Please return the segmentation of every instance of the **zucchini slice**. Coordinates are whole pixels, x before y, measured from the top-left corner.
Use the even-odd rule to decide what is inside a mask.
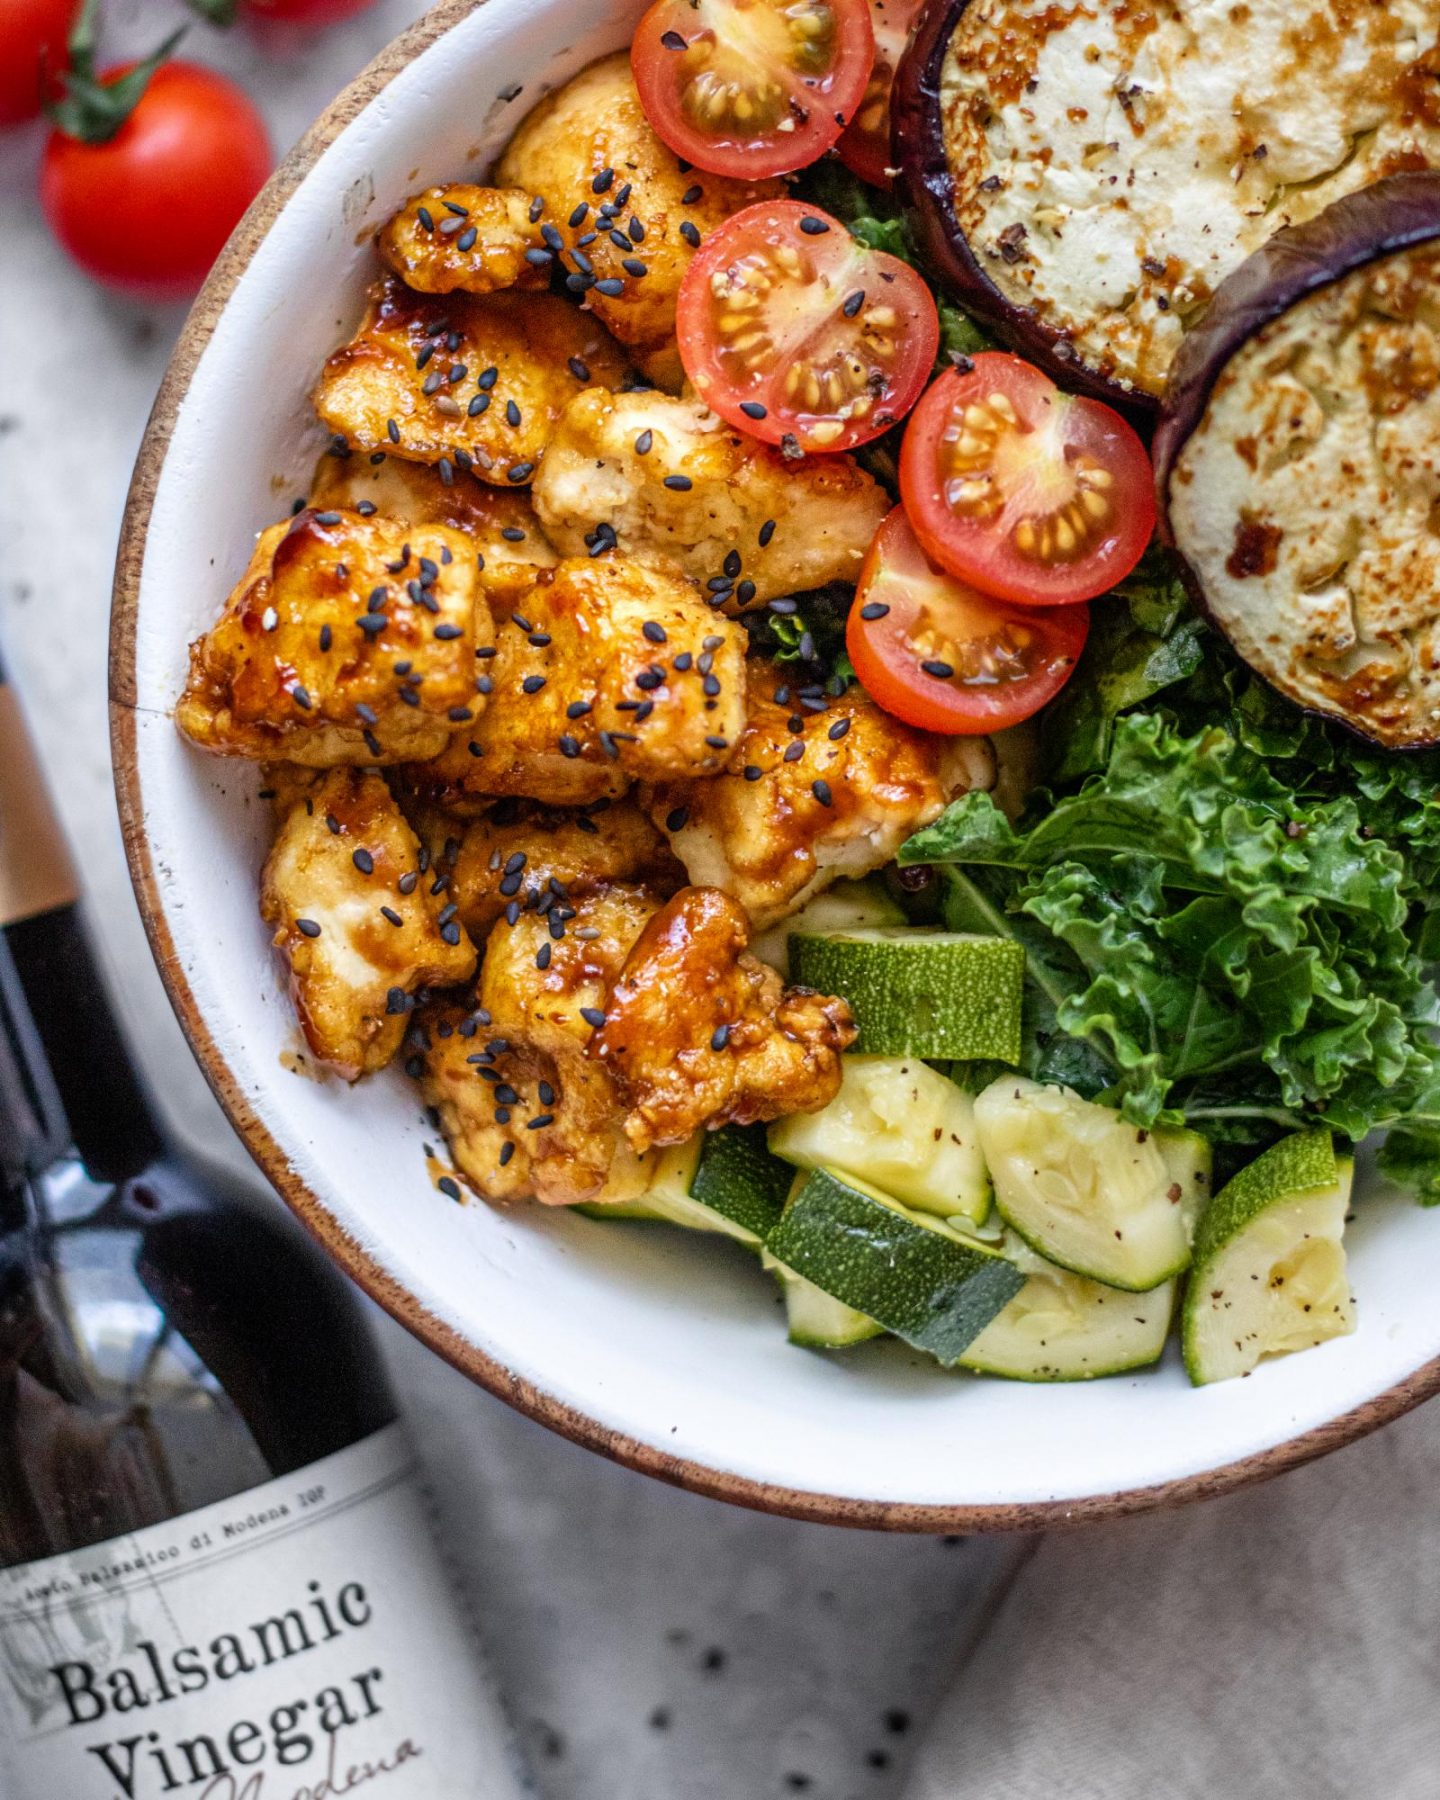
[[[1022,947],[1011,939],[906,926],[877,926],[822,934],[796,933],[789,940],[792,977],[799,984],[845,998],[850,1004],[859,1034],[853,1050],[860,1054],[963,1060],[991,1059],[1012,1064],[1019,1060],[1025,959]]]
[[[824,935],[832,932],[905,924],[904,912],[880,879],[873,877],[857,880],[840,880],[816,896],[793,915],[754,937],[750,946],[751,953],[788,977],[790,973],[790,940],[793,935]]]
[[[1356,1329],[1342,1237],[1353,1177],[1353,1160],[1336,1156],[1330,1134],[1322,1130],[1296,1134],[1281,1140],[1239,1172],[1214,1199],[1201,1217],[1182,1319],[1182,1343],[1187,1371],[1197,1386],[1250,1373],[1264,1357],[1292,1354]]]
[[[1006,1076],[990,1084],[974,1101],[981,1146],[994,1181],[996,1205],[1006,1223],[1038,1253],[1066,1270],[1134,1293],[1158,1287],[1188,1266],[1190,1251],[1181,1184],[1172,1177],[1155,1133],[1137,1129],[1116,1110],[1087,1101],[1067,1088],[1042,1085],[1019,1076]]]
[[[1153,1365],[1162,1355],[1173,1317],[1178,1283],[1172,1279],[1143,1294],[1127,1292],[1072,1274],[1043,1259],[1012,1234],[1002,1252],[1027,1276],[1023,1288],[971,1343],[960,1359],[964,1368],[1031,1383],[1087,1380]]]
[[[831,1349],[845,1348],[883,1335],[883,1328],[864,1314],[836,1299],[764,1251],[761,1264],[780,1279],[786,1308],[789,1343],[808,1348]]]
[[[649,1187],[637,1199],[616,1203],[597,1203],[576,1208],[591,1218],[621,1218],[660,1221],[699,1231],[725,1234],[757,1251],[779,1218],[794,1172],[768,1151],[764,1126],[728,1126],[712,1133],[702,1133],[661,1153]]]
[[[983,1224],[991,1207],[991,1183],[979,1145],[972,1099],[950,1079],[917,1058],[850,1056],[843,1058],[841,1088],[835,1099],[818,1113],[792,1115],[769,1126],[770,1151],[802,1169],[829,1166],[867,1182],[906,1206],[942,1217],[960,1216],[973,1225]]]
[[[770,1256],[835,1299],[947,1365],[955,1365],[966,1348],[1024,1284],[1025,1277],[1002,1257],[966,1242],[937,1219],[912,1212],[862,1182],[825,1168],[801,1176],[765,1246]]]

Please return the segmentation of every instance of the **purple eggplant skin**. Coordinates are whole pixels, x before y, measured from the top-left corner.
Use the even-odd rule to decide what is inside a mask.
[[[1381,259],[1440,237],[1440,170],[1394,174],[1337,200],[1310,221],[1278,231],[1219,285],[1200,323],[1186,335],[1171,368],[1152,445],[1162,537],[1174,546],[1168,515],[1169,484],[1177,461],[1203,418],[1215,385],[1228,364],[1250,338],[1308,296]]]
[[[910,231],[924,264],[956,302],[991,327],[1012,349],[1046,369],[1063,388],[1095,397],[1130,414],[1138,425],[1154,417],[1156,397],[1110,379],[1082,362],[1067,335],[1042,323],[1032,308],[1015,306],[991,281],[959,225],[954,202],[954,182],[945,150],[940,85],[944,56],[971,0],[931,0],[916,21],[897,70],[891,98],[892,164],[900,171],[896,183]]]

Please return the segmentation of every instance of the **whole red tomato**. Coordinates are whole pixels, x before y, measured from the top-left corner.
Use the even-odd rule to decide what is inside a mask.
[[[77,0],[0,0],[0,128],[31,120],[40,112],[43,100],[55,98],[57,86],[54,78],[68,63],[67,38]]]
[[[181,299],[194,292],[270,171],[273,159],[263,119],[243,89],[213,71],[181,61],[158,67],[134,109],[112,138],[88,143],[56,130],[46,145],[41,177],[41,201],[53,232],[74,260],[100,283],[149,299]],[[112,82],[129,71],[125,65],[103,72],[101,84]]]
[[[309,27],[327,26],[365,9],[374,0],[244,0],[240,11],[253,21],[273,20]]]

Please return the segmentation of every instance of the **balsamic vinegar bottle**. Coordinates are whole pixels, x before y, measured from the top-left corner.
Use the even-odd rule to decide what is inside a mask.
[[[74,880],[15,706],[0,673],[0,1797],[10,1800],[331,1800],[373,1787],[377,1800],[513,1800],[523,1790],[489,1676],[432,1541],[413,1459],[363,1323],[344,1284],[296,1234],[180,1162],[165,1146],[106,1003],[76,910]]]

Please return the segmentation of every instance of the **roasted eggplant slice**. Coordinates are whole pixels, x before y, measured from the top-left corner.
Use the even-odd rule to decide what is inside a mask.
[[[1440,173],[1398,175],[1335,203],[1314,221],[1276,235],[1220,287],[1204,320],[1180,349],[1153,447],[1167,535],[1186,560],[1196,598],[1246,661],[1285,696],[1389,748],[1413,748],[1440,742]]]
[[[1354,5],[1352,0],[1251,0],[1233,7],[1204,0],[931,0],[898,71],[892,106],[895,157],[908,210],[927,259],[960,301],[999,329],[1018,350],[1045,362],[1065,383],[1149,409],[1162,393],[1173,357],[1223,279],[1277,230],[1310,219],[1334,200],[1392,173],[1440,164],[1440,7],[1430,0]]]

